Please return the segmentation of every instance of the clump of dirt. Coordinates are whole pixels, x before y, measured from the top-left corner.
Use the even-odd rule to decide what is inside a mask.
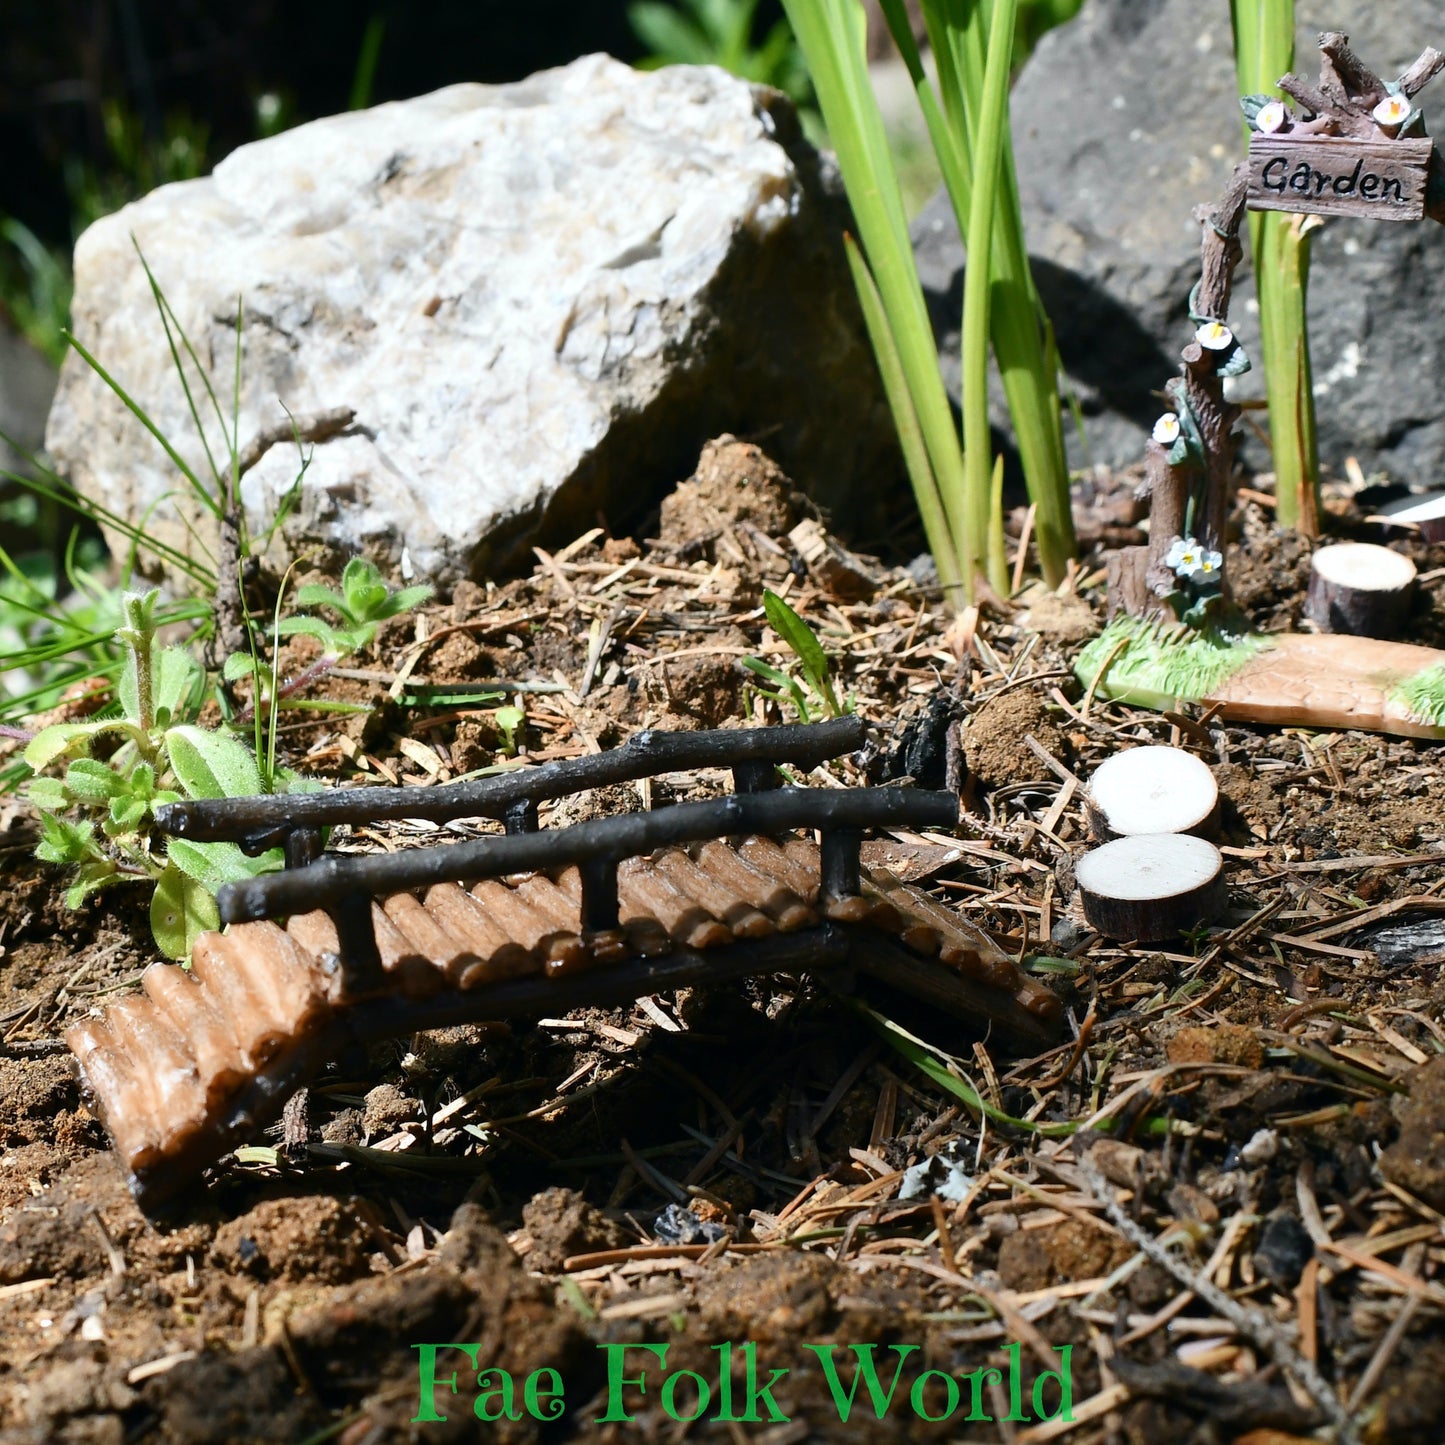
[[[43,1439],[120,1440],[125,1435],[116,1412],[143,1404],[148,1437],[197,1445],[226,1445],[235,1440],[299,1440],[317,1432],[337,1407],[346,1407],[350,1429],[344,1439],[474,1439],[469,1394],[454,1402],[445,1384],[452,1371],[438,1367],[434,1421],[419,1434],[412,1423],[419,1410],[417,1354],[398,1341],[477,1341],[478,1367],[514,1370],[519,1381],[540,1365],[568,1369],[575,1361],[575,1336],[567,1315],[554,1312],[544,1287],[527,1278],[503,1238],[466,1205],[423,1268],[339,1286],[310,1285],[276,1297],[267,1308],[264,1340],[250,1347],[205,1351],[129,1389],[115,1359],[75,1380],[87,1393],[31,1402],[27,1413]],[[489,1427],[489,1437],[510,1442],[534,1438],[534,1424],[503,1420]],[[70,1414],[85,1414],[90,1435],[61,1435],[59,1422]]]
[[[106,1259],[100,1233],[93,1220],[94,1206],[82,1200],[72,1200],[58,1207],[48,1201],[22,1204],[0,1228],[0,1285],[41,1278],[82,1279],[103,1269]]]
[[[1030,627],[1044,637],[1062,644],[1081,644],[1097,634],[1102,629],[1099,617],[1083,598],[1074,593],[1062,595],[1040,588],[1036,593],[1028,598],[1027,622]]]
[[[1055,1225],[1036,1229],[1017,1229],[1005,1236],[999,1246],[998,1267],[1000,1277],[1009,1288],[1020,1291],[1043,1289],[1060,1280],[1103,1278],[1132,1256],[1133,1249],[1119,1236],[1077,1218],[1069,1218]]]
[[[1016,782],[1041,782],[1053,776],[1047,765],[1023,740],[1028,734],[1061,762],[1067,762],[1069,742],[1050,713],[1047,705],[1035,692],[1017,688],[991,700],[970,718],[963,732],[964,760],[969,770],[982,785],[991,787]]]
[[[1225,804],[1225,824],[1237,842],[1272,841],[1287,829],[1291,843],[1313,850],[1311,856],[1341,856],[1353,852],[1373,853],[1414,847],[1441,834],[1436,820],[1445,801],[1445,781],[1432,770],[1421,772],[1411,797],[1397,794],[1393,779],[1408,752],[1393,740],[1377,738],[1339,743],[1330,750],[1330,766],[1310,757],[1298,770],[1277,769],[1273,777],[1252,766],[1231,762],[1219,767],[1216,775]],[[1316,765],[1324,766],[1328,775],[1323,781],[1312,773]]]
[[[261,1279],[308,1280],[337,1283],[369,1273],[371,1229],[354,1205],[326,1196],[263,1199],[245,1214],[220,1226],[212,1248],[212,1263],[231,1274],[246,1275]]]
[[[469,632],[460,631],[450,633],[424,655],[424,660],[428,675],[435,675],[457,680],[495,676],[497,670],[493,656],[478,643]]]
[[[1222,1023],[1209,1026],[1189,1026],[1178,1031],[1169,1042],[1166,1055],[1171,1064],[1215,1063],[1240,1066],[1256,1070],[1263,1066],[1265,1055],[1263,1046],[1254,1030],[1242,1025]]]
[[[695,655],[675,660],[664,660],[655,670],[671,714],[686,723],[701,727],[717,727],[737,713],[744,678],[733,655]]]
[[[1380,1411],[1367,1425],[1363,1435],[1368,1445],[1434,1445],[1445,1436],[1445,1344],[1437,1339],[1424,1341],[1408,1354],[1404,1367],[1395,1370],[1385,1388]]]
[[[723,531],[747,523],[771,538],[784,536],[797,519],[793,485],[782,470],[756,445],[726,434],[705,445],[693,476],[680,484],[661,502],[660,539],[678,549],[693,548],[710,556],[712,541]]]
[[[831,1288],[840,1283],[836,1265],[815,1255],[795,1254],[786,1263],[757,1259],[746,1260],[703,1281],[697,1291],[698,1308],[717,1326],[735,1338],[770,1339],[784,1338],[812,1339],[824,1336],[836,1317]]]
[[[523,1223],[532,1242],[526,1259],[530,1268],[550,1272],[559,1271],[568,1257],[622,1247],[628,1240],[627,1232],[573,1189],[554,1187],[538,1193],[523,1208]]]
[[[367,1092],[363,1114],[363,1127],[367,1138],[391,1134],[407,1122],[419,1118],[420,1101],[406,1094],[392,1083],[383,1083]]]
[[[451,747],[451,754],[454,770],[459,774],[473,772],[492,764],[495,751],[502,741],[502,733],[490,719],[482,717],[464,717],[457,722]]]
[[[642,811],[645,805],[639,784],[628,782],[610,785],[560,799],[545,815],[546,827],[563,827],[621,813]],[[653,783],[654,797],[658,792],[658,785]]]
[[[1445,1210],[1445,1056],[1437,1056],[1415,1070],[1410,1078],[1408,1096],[1396,1101],[1395,1110],[1400,1122],[1400,1136],[1380,1157],[1380,1168],[1385,1177],[1438,1210]]]
[[[32,1060],[0,1059],[0,1098],[5,1099],[5,1109],[0,1115],[0,1147],[16,1147],[52,1138],[60,1113],[76,1110],[79,1103],[79,1090],[74,1059],[67,1053]]]
[[[1016,1228],[1002,1239],[998,1247],[997,1269],[1002,1282],[1011,1290],[1022,1292],[1045,1288],[1051,1283],[1053,1275],[1053,1259],[1048,1248],[1045,1230]]]
[[[1309,540],[1294,532],[1277,530],[1271,518],[1264,518],[1256,508],[1248,508],[1244,515],[1246,545],[1230,549],[1229,584],[1235,603],[1247,612],[1256,626],[1266,631],[1280,631],[1298,627],[1303,609],[1303,593],[1308,584],[1310,560],[1313,548]]]

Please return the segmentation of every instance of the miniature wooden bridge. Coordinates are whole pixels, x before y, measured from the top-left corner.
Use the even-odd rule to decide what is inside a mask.
[[[854,972],[869,974],[1020,1044],[1051,1042],[1060,1020],[1060,1002],[970,923],[923,892],[859,861],[863,830],[881,826],[952,826],[958,819],[955,795],[898,788],[771,788],[778,763],[808,768],[862,744],[862,721],[847,718],[816,725],[676,734],[645,732],[612,752],[501,776],[430,788],[367,788],[280,797],[176,803],[158,811],[162,828],[196,840],[233,839],[252,852],[282,844],[293,867],[222,889],[217,902],[229,930],[197,939],[190,970],[157,962],[142,975],[143,990],[72,1026],[66,1037],[138,1199],[154,1205],[279,1115],[288,1097],[352,1044],[463,1022],[525,1017],[627,1001],[645,993],[778,971],[805,971],[844,983]],[[598,785],[702,766],[731,766],[737,792],[722,798],[539,831],[536,803]],[[384,855],[315,857],[323,826],[398,817],[503,817],[507,834]]]

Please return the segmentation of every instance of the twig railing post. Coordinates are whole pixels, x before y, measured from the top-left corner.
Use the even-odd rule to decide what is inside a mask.
[[[286,829],[283,844],[285,855],[285,866],[289,869],[304,867],[315,861],[321,855],[323,836],[320,829],[306,827],[298,827]]]
[[[618,881],[618,859],[604,855],[585,859],[578,864],[581,883],[580,921],[584,936],[616,932],[620,926],[620,907]]]
[[[534,799],[524,798],[508,806],[503,815],[504,828],[507,834],[511,835],[535,832],[539,828],[538,806]]]
[[[376,939],[371,896],[365,890],[358,889],[339,896],[327,909],[337,933],[339,958],[345,995],[359,996],[372,992],[382,986],[385,977]]]
[[[780,785],[776,766],[770,762],[749,760],[735,764],[732,770],[735,792],[739,794],[757,793]]]
[[[825,828],[821,835],[820,854],[821,890],[825,898],[842,899],[856,897],[861,893],[861,852],[862,832],[859,828]]]

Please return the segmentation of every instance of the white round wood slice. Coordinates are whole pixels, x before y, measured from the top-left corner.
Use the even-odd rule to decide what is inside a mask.
[[[1319,548],[1312,559],[1305,613],[1321,631],[1390,640],[1398,637],[1405,625],[1414,595],[1417,568],[1410,559],[1388,548],[1368,543],[1341,543]]]
[[[1430,543],[1445,541],[1445,490],[1421,496],[1409,496],[1383,506],[1376,515],[1387,518],[1394,523],[1412,524],[1417,527],[1422,538]]]
[[[1178,943],[1181,935],[1217,916],[1224,904],[1222,857],[1215,845],[1190,833],[1136,834],[1114,840],[1085,854],[1075,865],[1075,879],[1081,894],[1086,921],[1103,935],[1121,941]]]
[[[1193,754],[1175,747],[1159,745],[1138,747],[1115,753],[1096,770],[1089,783],[1090,795],[1113,833],[1121,836],[1198,831],[1214,820],[1218,802],[1218,787],[1209,766]]]

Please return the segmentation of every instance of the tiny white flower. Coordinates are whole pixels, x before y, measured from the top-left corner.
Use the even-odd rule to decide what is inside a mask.
[[[1201,550],[1195,538],[1178,538],[1173,542],[1165,559],[1165,564],[1182,577],[1192,577],[1198,569],[1200,562]]]
[[[1204,551],[1199,554],[1198,564],[1194,576],[1209,577],[1215,575],[1221,570],[1223,563],[1223,555],[1218,551]]]
[[[1227,326],[1217,321],[1209,321],[1200,325],[1195,331],[1195,339],[1201,346],[1214,351],[1225,351],[1234,343],[1233,333]]]
[[[1388,95],[1375,106],[1371,115],[1380,126],[1388,128],[1398,127],[1409,117],[1412,107],[1408,98],[1402,95]]]
[[[1178,416],[1173,412],[1166,412],[1157,419],[1152,431],[1153,440],[1164,446],[1171,446],[1179,437],[1181,433],[1181,426]]]
[[[1255,118],[1256,127],[1263,133],[1272,134],[1282,129],[1289,119],[1289,114],[1285,106],[1280,101],[1270,101],[1259,109]]]

